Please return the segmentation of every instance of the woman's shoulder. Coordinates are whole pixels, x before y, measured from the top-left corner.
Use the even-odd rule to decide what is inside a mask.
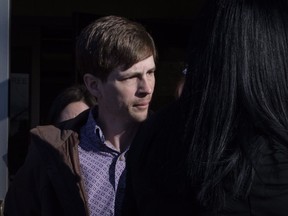
[[[146,121],[142,124],[140,131],[144,128],[150,128],[157,129],[162,128],[166,126],[170,126],[173,124],[174,126],[177,122],[178,125],[180,122],[181,119],[182,121],[183,112],[181,112],[181,107],[178,101],[174,101],[170,103],[165,105],[155,112],[148,117]]]
[[[253,164],[255,171],[255,175],[260,179],[263,184],[272,184],[280,181],[285,180],[288,186],[288,147],[284,144],[262,136],[259,136],[255,142],[259,143],[259,148],[257,152],[258,156],[254,160]],[[280,178],[285,176],[285,179]]]
[[[254,161],[254,178],[250,194],[251,207],[256,214],[257,215],[261,215],[260,213],[264,213],[262,215],[287,215],[288,209],[288,148],[284,145],[264,137],[259,137],[255,142],[261,143],[258,153],[258,159]]]
[[[182,124],[178,123],[180,119],[178,113],[178,108],[179,108],[177,103],[171,103],[163,107],[156,112],[151,115],[146,121],[142,123],[135,137],[134,138],[129,150],[129,154],[134,155],[130,157],[136,158],[139,161],[140,155],[144,155],[143,157],[153,154],[154,155],[160,154],[163,149],[167,147],[167,141],[172,137],[179,136],[177,131],[178,131]]]

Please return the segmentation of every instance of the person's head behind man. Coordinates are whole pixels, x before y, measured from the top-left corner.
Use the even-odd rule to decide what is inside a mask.
[[[154,73],[155,69],[156,49],[152,38],[142,25],[122,17],[114,16],[107,16],[96,20],[85,28],[81,33],[78,39],[76,47],[76,58],[78,69],[83,76],[84,82],[89,90],[97,99],[98,104],[99,120],[104,122],[111,121],[115,123],[123,122],[128,124],[142,121],[146,119],[148,111],[148,107],[152,97],[155,83]]]

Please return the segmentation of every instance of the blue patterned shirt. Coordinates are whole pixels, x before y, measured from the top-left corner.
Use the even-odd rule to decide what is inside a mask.
[[[88,200],[88,208],[91,216],[119,216],[121,212],[121,207],[123,199],[125,186],[125,178],[126,174],[125,169],[126,162],[125,161],[127,150],[121,153],[117,151],[114,147],[105,142],[105,138],[100,127],[97,124],[94,117],[97,116],[97,109],[91,109],[87,122],[81,129],[80,136],[80,143],[78,147],[79,152],[80,166],[82,176]]]

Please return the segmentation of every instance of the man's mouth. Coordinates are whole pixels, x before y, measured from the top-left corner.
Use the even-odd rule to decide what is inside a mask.
[[[140,102],[133,105],[135,107],[142,109],[147,109],[149,107],[150,101],[146,101],[144,102]]]

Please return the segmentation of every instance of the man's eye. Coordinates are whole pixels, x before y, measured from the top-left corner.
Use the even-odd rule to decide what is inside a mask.
[[[134,76],[130,76],[132,77],[125,77],[120,79],[120,80],[125,81],[126,80],[130,80],[134,78]]]
[[[127,77],[126,80],[132,79],[136,77],[132,76],[131,77]]]

